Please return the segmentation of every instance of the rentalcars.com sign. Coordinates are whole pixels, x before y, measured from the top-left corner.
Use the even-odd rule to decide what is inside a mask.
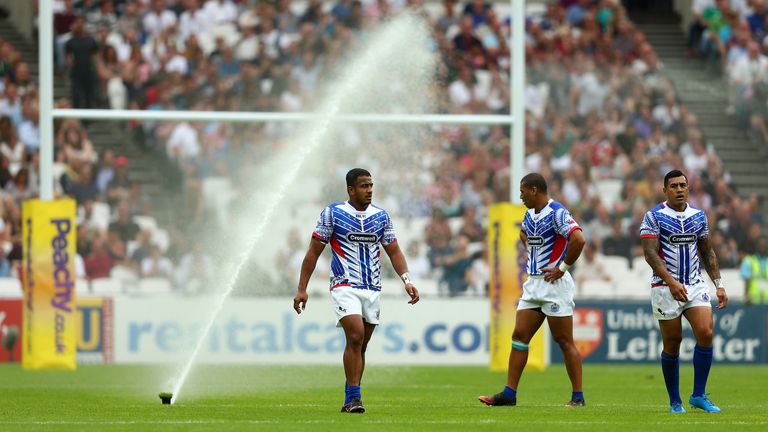
[[[585,303],[578,306],[574,315],[574,340],[585,362],[658,362],[662,347],[662,342],[657,321],[654,317],[648,303],[629,303],[625,304],[605,303]],[[744,306],[732,303],[726,309],[714,312],[713,356],[716,362],[735,363],[768,363],[768,306]],[[687,321],[683,319],[684,339],[680,347],[680,359],[689,361],[693,355],[695,340]],[[553,343],[551,350],[553,362],[562,362],[562,356],[558,347]]]
[[[329,298],[325,295],[311,298],[305,312],[298,317],[292,309],[291,299],[233,298],[226,304],[205,341],[199,358],[203,362],[212,363],[339,364],[344,348],[344,334],[337,326]],[[377,328],[366,353],[366,359],[379,363],[404,364],[469,364],[488,365],[488,303],[486,299],[438,300],[426,299],[411,307],[405,298],[384,298],[380,324]],[[124,299],[114,299],[114,362],[122,363],[180,362],[188,357],[210,315],[211,299],[180,299],[176,298]]]

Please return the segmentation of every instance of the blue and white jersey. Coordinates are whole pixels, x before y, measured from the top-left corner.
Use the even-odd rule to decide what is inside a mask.
[[[680,212],[670,208],[665,201],[647,212],[640,227],[640,238],[658,238],[660,245],[658,253],[667,269],[676,280],[685,285],[690,285],[703,282],[698,254],[698,241],[709,236],[708,222],[704,211],[687,204],[684,211]],[[651,283],[653,287],[666,285],[658,275],[654,274]]]
[[[567,209],[559,202],[550,199],[547,205],[537,214],[534,209],[528,209],[524,217],[521,229],[527,235],[528,251],[528,260],[527,271],[530,276],[543,276],[543,270],[556,267],[565,256],[568,244],[568,237],[573,231],[582,229],[572,217]]]
[[[350,286],[354,288],[376,290],[381,290],[380,244],[385,246],[397,241],[391,219],[386,211],[371,204],[363,211],[359,211],[347,202],[332,203],[322,211],[312,236],[325,243],[330,243],[332,249],[331,270],[331,289],[342,286]]]

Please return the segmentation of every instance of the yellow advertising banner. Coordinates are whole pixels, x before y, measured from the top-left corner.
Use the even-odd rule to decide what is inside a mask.
[[[525,246],[520,240],[520,230],[526,210],[525,206],[508,203],[498,203],[490,206],[487,243],[489,262],[491,269],[491,276],[489,292],[490,306],[490,369],[501,371],[507,370],[512,336],[514,328],[517,304],[522,292],[522,287],[526,277],[527,256]],[[546,342],[544,338],[544,332],[541,328],[531,341],[527,367],[540,370],[546,368]]]
[[[74,258],[76,254],[76,228],[75,223],[76,205],[74,200],[65,199],[55,201],[27,200],[22,205],[23,269],[24,303],[23,307],[22,366],[26,369],[76,369],[77,347],[78,321],[76,313]]]

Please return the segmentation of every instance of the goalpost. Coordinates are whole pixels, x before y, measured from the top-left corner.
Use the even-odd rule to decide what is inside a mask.
[[[493,274],[489,291],[491,299],[491,368],[506,368],[505,360],[511,346],[510,337],[514,324],[513,312],[520,291],[515,263],[517,238],[506,227],[513,227],[515,219],[524,210],[516,190],[523,174],[525,117],[524,97],[525,75],[525,0],[510,0],[512,35],[510,77],[510,115],[449,115],[427,114],[349,114],[336,118],[341,122],[393,124],[427,124],[508,125],[510,129],[510,202],[515,204],[493,210],[502,216],[493,221],[495,248],[489,241],[489,259]],[[242,122],[299,122],[313,119],[316,115],[311,113],[189,111],[161,111],[90,109],[53,109],[53,0],[40,0],[39,26],[40,102],[40,197],[43,202],[53,200],[53,120],[64,118],[88,119],[101,121],[134,120],[217,121]],[[548,364],[548,339],[539,331],[536,352],[532,352],[531,366],[542,368]],[[503,236],[503,247],[499,248],[499,241]],[[70,245],[74,245],[74,232]]]
[[[40,0],[39,26],[40,102],[40,197],[44,200],[53,200],[53,120],[57,118],[70,118],[100,120],[156,120],[256,122],[286,121],[291,122],[305,121],[314,117],[312,113],[246,112],[183,111],[171,111],[155,112],[138,110],[78,109],[53,109],[53,0]],[[515,192],[523,171],[524,147],[524,91],[525,79],[524,8],[525,0],[510,0],[512,34],[510,80],[510,115],[446,115],[364,114],[339,116],[338,121],[364,123],[412,124],[459,124],[480,125],[506,124],[511,127],[510,176],[510,201],[520,205],[519,198]]]

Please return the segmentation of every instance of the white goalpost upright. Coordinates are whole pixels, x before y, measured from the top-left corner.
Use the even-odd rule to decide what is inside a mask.
[[[244,112],[188,111],[161,111],[92,109],[53,109],[53,0],[40,0],[39,27],[40,101],[40,195],[43,200],[53,200],[53,120],[57,118],[68,118],[102,120],[161,120],[196,121],[264,122],[281,121],[293,122],[310,120],[316,116],[310,113]],[[522,177],[524,153],[524,104],[523,100],[525,80],[524,9],[525,0],[510,0],[512,34],[510,79],[510,115],[451,115],[429,114],[359,114],[338,116],[338,122],[398,124],[454,124],[477,125],[507,124],[511,127],[510,176],[510,201],[516,204],[521,203],[516,192],[518,183]]]

